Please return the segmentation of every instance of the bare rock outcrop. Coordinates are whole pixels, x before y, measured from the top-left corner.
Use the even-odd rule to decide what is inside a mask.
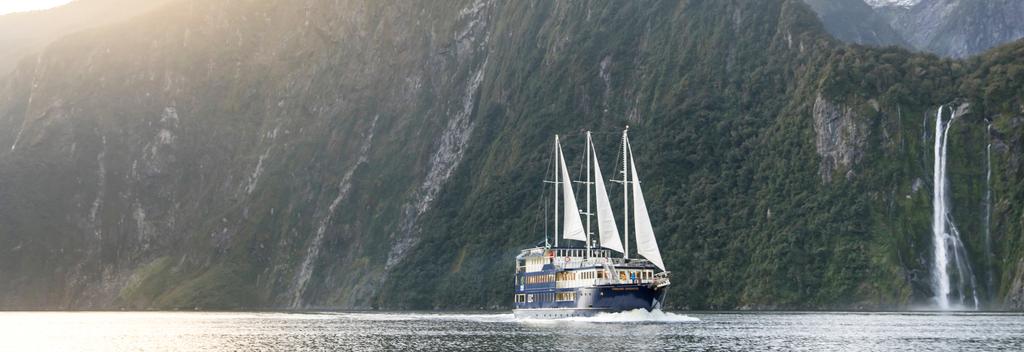
[[[816,152],[821,158],[819,173],[823,183],[830,182],[837,171],[846,170],[848,178],[853,176],[851,167],[858,163],[862,158],[867,135],[867,128],[850,107],[845,106],[828,101],[819,93],[813,107]]]

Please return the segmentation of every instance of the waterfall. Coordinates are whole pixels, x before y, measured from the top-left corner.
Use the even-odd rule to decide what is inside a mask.
[[[955,119],[955,114],[945,123],[942,117],[944,107],[940,107],[936,116],[935,131],[933,177],[933,221],[932,225],[934,250],[934,259],[932,271],[933,290],[938,308],[945,310],[950,309],[950,298],[954,295],[959,307],[967,307],[978,308],[978,302],[974,275],[963,244],[950,212],[950,198],[947,192],[949,186],[947,176],[947,145],[949,129]],[[950,277],[949,266],[953,264],[955,277]],[[956,283],[956,292],[952,291],[954,279]]]
[[[993,259],[994,255],[992,250],[991,235],[991,213],[992,201],[991,178],[992,173],[991,156],[991,130],[992,126],[990,122],[987,127],[987,134],[989,141],[986,147],[986,187],[983,222],[985,237],[985,253],[987,257],[985,262],[986,276],[986,289],[987,297],[991,299],[994,295]]]

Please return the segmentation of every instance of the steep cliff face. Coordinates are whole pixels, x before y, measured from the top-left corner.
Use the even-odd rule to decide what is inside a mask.
[[[867,139],[865,121],[854,113],[851,108],[831,103],[819,94],[815,99],[813,110],[816,150],[822,161],[818,171],[824,183],[831,181],[835,171],[846,170],[846,178],[852,178],[855,171],[849,168],[862,159]]]
[[[123,24],[74,34],[20,65],[0,86],[0,308],[67,307],[492,308],[510,305],[512,259],[518,250],[543,238],[542,180],[552,134],[561,133],[570,160],[582,151],[582,130],[595,129],[602,161],[611,165],[619,128],[629,123],[656,230],[668,267],[675,273],[672,308],[818,308],[899,307],[928,300],[929,192],[922,191],[930,162],[929,119],[940,105],[966,101],[973,107],[950,137],[956,210],[970,250],[995,278],[992,303],[1012,297],[1019,270],[1006,263],[1021,252],[1019,138],[1019,45],[971,62],[948,61],[898,50],[844,47],[826,35],[814,14],[800,1],[568,2],[498,2],[471,0],[437,3],[308,0],[304,1],[181,1]],[[993,123],[993,157],[992,238],[999,251],[986,257],[979,234],[987,121]]]
[[[412,5],[364,3],[183,2],[126,24],[77,34],[64,40],[18,69],[8,82],[4,110],[4,190],[8,217],[4,225],[5,306],[243,306],[262,305],[303,307],[312,300],[353,307],[368,306],[374,285],[385,278],[386,258],[398,262],[417,239],[417,221],[460,162],[475,120],[476,99],[486,67],[489,3],[468,3],[435,8],[436,15]]]

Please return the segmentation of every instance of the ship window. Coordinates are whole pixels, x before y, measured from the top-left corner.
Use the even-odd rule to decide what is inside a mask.
[[[599,279],[603,279],[604,277],[604,271],[598,271],[597,274],[597,278]]]
[[[573,292],[562,292],[556,294],[556,301],[573,301],[575,298],[575,293]]]

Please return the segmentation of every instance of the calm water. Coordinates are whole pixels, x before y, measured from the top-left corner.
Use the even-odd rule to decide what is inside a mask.
[[[1024,350],[1024,315],[1015,314],[839,313],[747,313],[737,314],[627,313],[590,319],[533,321],[518,321],[510,314],[298,313],[110,312],[9,312],[0,314],[0,351],[78,350],[93,351],[156,351],[179,350],[224,351],[253,350],[518,350],[809,350],[879,351],[884,350],[958,351],[963,350]]]

